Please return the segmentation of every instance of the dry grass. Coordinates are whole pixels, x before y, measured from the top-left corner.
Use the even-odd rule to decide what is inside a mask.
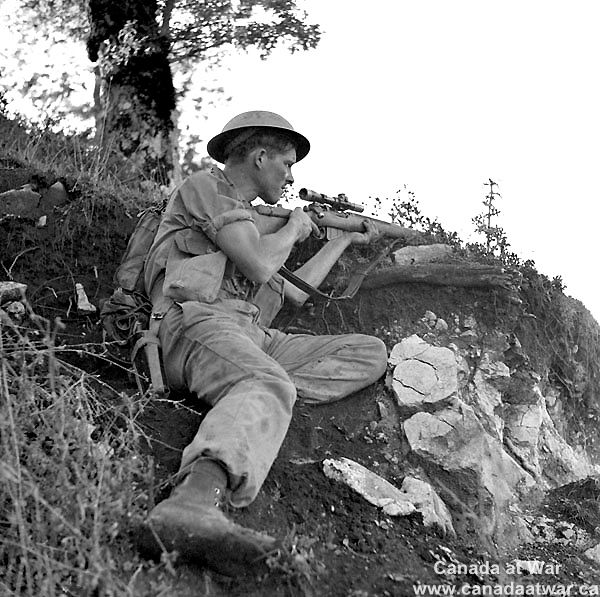
[[[144,565],[129,547],[128,532],[145,514],[152,484],[152,462],[140,451],[140,442],[144,439],[137,422],[145,402],[120,395],[57,358],[54,347],[55,326],[37,318],[37,328],[25,335],[0,309],[0,451],[0,524],[2,528],[0,539],[0,592],[4,595],[60,596],[71,595],[134,595],[137,575]]]
[[[99,357],[94,346],[59,347],[60,321],[51,322],[35,315],[28,306],[27,329],[16,326],[0,308],[0,595],[29,595],[33,597],[167,595],[172,580],[167,566],[141,560],[133,549],[130,534],[153,504],[154,464],[141,445],[149,439],[138,423],[150,397],[118,393],[105,383],[61,359],[63,353],[75,350]],[[0,116],[0,163],[10,168],[24,166],[42,178],[65,180],[69,193],[79,200],[66,208],[64,235],[74,234],[68,210],[84,211],[83,222],[92,221],[94,210],[115,201],[134,211],[162,198],[162,190],[144,184],[110,148],[99,149],[80,137],[66,137]]]
[[[43,175],[68,181],[68,186],[71,193],[81,192],[85,196],[86,190],[93,189],[92,195],[107,195],[118,196],[124,204],[140,205],[144,207],[152,203],[162,200],[165,190],[158,187],[152,182],[145,180],[135,165],[134,160],[124,158],[114,147],[110,140],[106,140],[102,145],[97,145],[83,136],[58,134],[42,127],[30,125],[17,119],[9,119],[0,112],[0,154],[3,161],[21,164]]]

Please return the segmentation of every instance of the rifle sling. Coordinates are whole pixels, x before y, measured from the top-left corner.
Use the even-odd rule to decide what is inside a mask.
[[[279,274],[289,282],[301,290],[314,297],[323,298],[327,300],[346,300],[351,299],[355,296],[367,275],[373,270],[376,265],[392,251],[396,244],[395,242],[387,246],[365,267],[356,271],[350,278],[345,291],[339,297],[334,297],[322,292],[297,276],[283,265],[279,270]]]

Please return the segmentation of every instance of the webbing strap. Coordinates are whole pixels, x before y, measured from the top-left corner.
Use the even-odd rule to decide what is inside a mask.
[[[167,391],[162,374],[159,350],[160,341],[154,330],[151,329],[142,331],[141,336],[136,342],[132,350],[131,356],[131,360],[136,373],[136,381],[141,392],[143,393],[143,389],[141,385],[141,381],[135,364],[135,360],[140,349],[144,348],[146,358],[150,375],[150,381],[152,390],[159,394],[165,394]],[[154,324],[150,323],[152,328]]]
[[[345,291],[340,296],[336,297],[324,293],[313,286],[296,275],[284,266],[279,271],[280,275],[289,282],[301,290],[312,296],[326,299],[327,300],[348,300],[355,296],[366,276],[373,270],[376,265],[392,251],[396,243],[392,243],[381,252],[365,267],[356,271],[350,278]]]
[[[166,297],[162,297],[155,306],[149,319],[148,330],[140,330],[141,336],[136,342],[131,353],[131,359],[136,375],[136,381],[141,393],[143,392],[140,376],[136,369],[135,360],[140,349],[144,348],[146,358],[150,375],[151,389],[158,394],[163,395],[167,393],[168,389],[164,381],[159,350],[160,346],[160,340],[158,335],[161,322],[168,309],[173,305],[174,301]]]

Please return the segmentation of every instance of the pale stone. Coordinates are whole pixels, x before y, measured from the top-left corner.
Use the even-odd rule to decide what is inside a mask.
[[[510,404],[506,406],[503,413],[505,426],[504,430],[505,444],[510,447],[512,453],[521,461],[522,465],[533,473],[539,478],[542,473],[539,458],[539,442],[540,430],[543,419],[543,406],[540,401],[538,404]]]
[[[590,559],[598,563],[600,563],[600,543],[595,546],[595,547],[588,549],[584,552],[584,555]]]
[[[4,305],[2,308],[14,321],[20,322],[25,317],[26,313],[26,308],[24,304],[18,301],[14,301]]]
[[[448,331],[449,327],[447,322],[443,319],[442,318],[438,318],[435,324],[434,329],[439,332],[444,332]]]
[[[415,512],[416,508],[405,496],[405,494],[389,482],[360,464],[345,457],[337,459],[326,459],[323,463],[323,471],[327,477],[346,484],[366,499],[369,503],[383,509],[384,512],[390,516],[405,516]]]
[[[464,340],[473,342],[474,341],[478,338],[477,334],[474,330],[470,329],[468,329],[460,334],[460,338]]]
[[[396,264],[409,265],[416,263],[423,263],[441,260],[445,259],[452,255],[453,251],[452,246],[443,244],[433,244],[431,245],[409,246],[396,250],[393,254],[393,259]]]
[[[556,429],[552,420],[544,406],[542,410],[542,421],[539,434],[539,460],[545,481],[552,487],[563,485],[593,475],[599,474],[600,467],[591,463],[588,456],[584,453],[578,453],[569,445]]]
[[[391,351],[388,361],[391,366],[395,366],[400,362],[409,358],[412,358],[421,354],[430,346],[428,343],[415,334],[413,334],[394,346]]]
[[[407,499],[414,504],[418,512],[422,513],[424,525],[429,526],[437,525],[445,532],[455,535],[455,531],[452,522],[452,518],[448,509],[445,504],[430,484],[426,482],[407,475],[404,479],[400,490],[405,494]]]
[[[507,384],[510,377],[510,370],[503,362],[497,361],[491,361],[488,353],[484,353],[473,377],[473,382],[474,390],[471,394],[473,399],[473,402],[487,421],[487,427],[493,431],[493,435],[500,439],[504,425],[502,418],[496,414],[496,410],[502,403],[502,395],[499,388],[504,388]]]
[[[400,406],[415,408],[425,403],[430,404],[439,402],[452,396],[458,390],[458,367],[454,353],[448,348],[432,346],[414,335],[405,339],[393,348],[389,361],[396,364],[392,378],[392,389]]]
[[[530,487],[534,485],[534,479],[517,464],[503,449],[502,444],[486,433],[472,408],[457,399],[454,405],[434,414],[422,412],[416,414],[404,422],[403,428],[411,450],[418,456],[452,474],[465,499],[475,504],[480,500],[482,490],[486,491],[488,503],[504,504],[513,500],[519,487]]]
[[[96,308],[89,300],[81,283],[76,283],[75,287],[76,291],[77,303],[77,308],[79,312],[86,313],[96,313]]]
[[[436,314],[431,311],[427,310],[429,311],[426,311],[421,319],[422,322],[431,327],[435,325],[437,318]]]
[[[16,301],[24,299],[27,287],[27,285],[13,281],[0,281],[0,304],[4,304],[5,302]]]

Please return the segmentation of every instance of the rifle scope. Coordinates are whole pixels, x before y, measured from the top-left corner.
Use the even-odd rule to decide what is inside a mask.
[[[310,202],[314,202],[328,205],[337,209],[342,210],[352,211],[360,213],[364,212],[364,206],[350,202],[347,200],[345,195],[341,194],[336,197],[330,197],[326,195],[303,187],[299,192],[300,199]]]

